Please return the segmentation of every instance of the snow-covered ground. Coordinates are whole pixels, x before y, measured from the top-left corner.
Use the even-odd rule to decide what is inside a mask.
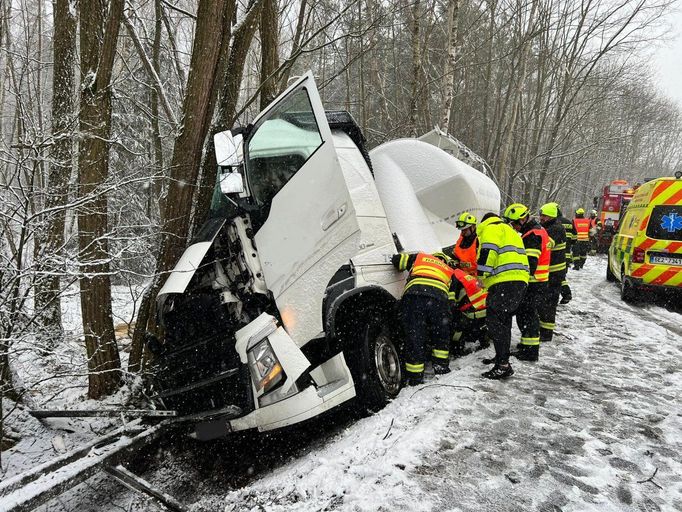
[[[592,257],[582,271],[571,271],[569,277],[575,299],[559,310],[557,334],[553,342],[541,348],[541,359],[538,363],[514,362],[516,374],[506,382],[492,382],[480,378],[482,353],[476,353],[452,363],[452,373],[419,387],[403,389],[398,399],[377,414],[356,423],[327,441],[326,445],[225,496],[226,510],[311,511],[317,510],[588,511],[627,511],[682,510],[682,376],[679,365],[682,360],[682,336],[657,324],[656,315],[679,328],[680,316],[657,306],[646,311],[621,304],[616,286],[604,282],[605,259]]]
[[[307,511],[330,510],[369,511],[394,510],[425,511],[682,511],[682,340],[681,315],[659,307],[628,306],[620,302],[617,286],[604,281],[605,259],[592,256],[583,270],[568,273],[575,300],[559,309],[555,341],[542,347],[539,363],[513,362],[516,374],[504,383],[481,379],[483,353],[476,353],[452,362],[453,372],[415,388],[403,389],[398,398],[377,414],[354,422],[341,418],[328,434],[315,434],[305,443],[284,433],[277,440],[254,437],[247,442],[199,445],[169,440],[146,461],[136,463],[146,478],[191,506],[192,511]],[[160,510],[99,477],[83,485],[44,509],[73,511]],[[36,446],[55,446],[54,437],[65,434],[36,429]],[[280,453],[276,451],[280,443],[292,444]],[[3,452],[3,460],[19,454]],[[248,444],[263,439],[263,446]]]

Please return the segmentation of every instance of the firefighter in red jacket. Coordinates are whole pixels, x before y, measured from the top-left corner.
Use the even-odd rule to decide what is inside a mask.
[[[575,212],[575,217],[573,220],[573,224],[576,234],[576,241],[573,247],[573,259],[574,269],[579,270],[584,266],[590,246],[589,235],[591,224],[590,219],[584,218],[585,210],[582,208],[578,208]]]
[[[487,348],[490,344],[487,338],[485,325],[487,292],[475,277],[457,268],[454,273],[450,289],[449,297],[451,302],[453,315],[453,331],[451,349],[452,356],[456,358],[471,353],[465,346],[466,342],[479,342],[478,350]]]
[[[513,228],[521,234],[529,264],[529,284],[523,299],[516,313],[517,324],[521,333],[521,340],[517,352],[513,353],[518,359],[530,361],[537,361],[539,357],[540,337],[540,325],[538,309],[543,302],[547,300],[547,284],[549,277],[550,256],[549,237],[547,232],[536,219],[531,218],[529,210],[525,205],[517,203],[508,206],[503,215]]]
[[[477,269],[476,262],[479,243],[476,233],[476,227],[477,221],[475,217],[468,212],[463,212],[456,222],[456,226],[460,231],[460,235],[455,245],[444,248],[442,252],[458,261],[458,267],[466,273],[473,276],[477,276]]]
[[[423,382],[425,355],[425,347],[429,344],[432,348],[431,356],[435,375],[449,373],[449,350],[451,334],[451,315],[449,301],[449,295],[455,271],[455,262],[444,254],[439,252],[434,254],[423,253],[411,254],[402,253],[392,256],[392,264],[399,270],[408,270],[409,274],[400,304],[402,321],[406,337],[405,358],[405,367],[408,385],[416,385]]]

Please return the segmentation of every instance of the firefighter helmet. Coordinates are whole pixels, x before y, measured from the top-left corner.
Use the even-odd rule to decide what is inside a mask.
[[[435,252],[431,255],[438,258],[441,260],[446,264],[452,268],[456,268],[457,266],[457,261],[452,258],[446,254],[442,252]]]
[[[460,216],[456,222],[456,227],[460,229],[470,226],[476,226],[477,220],[471,213],[464,211]]]
[[[577,208],[575,212],[576,215],[583,215],[585,214],[585,210],[582,208]]]
[[[518,221],[528,216],[529,214],[529,209],[524,205],[519,203],[515,203],[507,207],[504,212],[503,218],[511,222]]]
[[[558,207],[557,203],[547,203],[540,207],[540,214],[548,217],[555,218],[558,216]]]

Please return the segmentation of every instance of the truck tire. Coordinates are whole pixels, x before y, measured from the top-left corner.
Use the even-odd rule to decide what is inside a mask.
[[[369,316],[366,324],[357,331],[360,344],[357,350],[350,350],[346,359],[354,381],[358,404],[361,408],[371,411],[376,411],[382,408],[391,400],[397,396],[401,388],[402,376],[402,362],[398,348],[396,344],[391,337],[391,330],[388,322],[385,317],[377,314]]]
[[[618,279],[616,277],[611,270],[610,265],[610,255],[607,256],[606,276],[606,280],[609,282],[614,282]]]
[[[630,303],[635,302],[635,294],[631,284],[630,284],[629,280],[625,274],[624,267],[621,270],[621,299],[625,302]]]

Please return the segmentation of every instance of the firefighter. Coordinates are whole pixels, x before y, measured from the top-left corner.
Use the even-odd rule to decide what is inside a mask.
[[[572,260],[572,248],[576,240],[576,233],[572,221],[563,216],[559,206],[557,203],[547,203],[550,204],[556,204],[558,215],[558,219],[564,228],[566,240],[566,245],[565,256],[567,267],[568,269],[570,267]],[[561,298],[560,303],[565,304],[569,303],[572,298],[572,293],[567,278],[566,273],[561,284],[561,290],[560,294]]]
[[[559,210],[556,203],[547,203],[540,208],[540,222],[547,232],[549,237],[550,257],[549,276],[545,298],[540,304],[538,309],[540,324],[540,340],[541,344],[552,340],[555,327],[556,310],[563,282],[567,271],[566,254],[567,248],[566,233],[559,216]]]
[[[449,297],[451,302],[453,315],[451,353],[454,358],[460,357],[471,352],[465,346],[466,342],[478,342],[477,351],[486,348],[490,345],[486,335],[485,323],[487,291],[481,285],[478,280],[461,269],[457,268],[454,273],[450,289]]]
[[[440,251],[434,254],[423,253],[411,254],[402,253],[392,256],[392,264],[399,270],[408,270],[409,274],[401,301],[401,311],[406,340],[405,354],[407,381],[408,385],[416,385],[423,382],[425,355],[425,346],[431,345],[434,374],[444,374],[450,372],[449,363],[449,349],[451,334],[451,318],[449,300],[450,285],[455,272],[454,261]]]
[[[483,373],[483,377],[491,379],[503,379],[511,376],[514,372],[509,362],[512,318],[523,298],[529,278],[528,260],[521,237],[512,227],[502,221],[498,215],[488,212],[476,229],[480,244],[477,265],[477,271],[488,293],[486,304],[486,328],[495,348],[495,357],[484,359],[483,364],[495,363],[492,369]]]
[[[505,211],[503,217],[516,231],[520,232],[525,248],[528,260],[530,277],[528,287],[516,314],[517,324],[521,333],[521,340],[518,351],[513,354],[519,359],[530,361],[538,361],[540,344],[538,307],[546,298],[547,283],[549,278],[550,250],[549,245],[549,237],[546,231],[535,219],[531,218],[529,210],[525,205],[517,203],[509,206]]]
[[[573,246],[573,261],[574,269],[578,270],[582,269],[585,263],[590,244],[589,239],[589,235],[591,224],[590,219],[584,218],[585,210],[582,208],[578,208],[575,212],[575,217],[573,220],[573,224],[576,234],[576,241]]]
[[[476,235],[476,228],[477,220],[473,215],[468,212],[463,212],[456,222],[456,226],[460,231],[460,235],[454,246],[445,247],[442,252],[453,257],[458,263],[459,268],[466,273],[475,277],[477,275],[476,268],[476,263],[478,247],[478,239]]]

